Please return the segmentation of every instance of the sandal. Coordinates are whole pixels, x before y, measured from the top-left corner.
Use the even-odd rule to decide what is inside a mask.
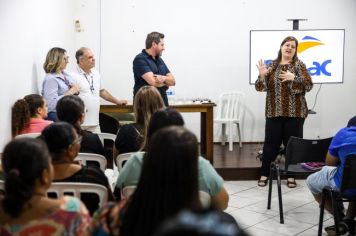
[[[268,178],[264,179],[264,180],[260,178],[258,181],[258,186],[261,187],[265,187],[266,186],[268,182]]]
[[[291,178],[287,179],[287,187],[290,188],[294,188],[298,185],[297,184],[294,178]]]

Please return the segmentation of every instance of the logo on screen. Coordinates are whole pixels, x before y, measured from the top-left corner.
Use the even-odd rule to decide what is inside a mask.
[[[307,68],[310,75],[313,76],[318,76],[322,75],[327,76],[331,76],[331,74],[327,69],[327,65],[328,65],[332,62],[331,58],[321,62],[315,61],[313,60],[311,65]],[[325,45],[325,43],[314,37],[308,36],[304,36],[298,46],[298,51],[297,49],[298,54],[301,54],[309,49],[314,47],[319,46]],[[266,60],[265,62],[268,66],[272,61],[273,60]]]
[[[303,36],[302,42],[299,43],[297,52],[299,53],[299,54],[308,49],[317,46],[323,45],[325,44],[318,39],[314,37],[309,36],[305,36],[304,38]]]
[[[321,62],[315,61],[312,62],[312,66],[308,66],[308,71],[311,76],[321,76],[319,75],[331,76],[331,74],[327,69],[327,65],[328,65],[332,62],[331,58]],[[322,41],[317,38],[310,36],[304,36],[298,46],[298,53],[300,54],[309,49],[314,47],[319,46],[325,45]]]

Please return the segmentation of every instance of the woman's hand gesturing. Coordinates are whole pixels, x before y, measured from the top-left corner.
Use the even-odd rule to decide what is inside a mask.
[[[265,77],[265,76],[267,73],[268,72],[267,67],[264,61],[265,60],[260,59],[257,65],[255,66],[258,68],[259,72],[259,77]]]

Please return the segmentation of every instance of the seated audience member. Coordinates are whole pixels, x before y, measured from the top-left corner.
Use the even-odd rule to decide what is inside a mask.
[[[106,187],[109,193],[109,200],[114,200],[113,195],[106,176],[105,175],[102,170],[95,166],[83,166],[73,162],[80,148],[81,136],[79,136],[71,125],[65,122],[56,122],[45,128],[40,137],[42,139],[46,142],[51,156],[54,170],[54,175],[53,182],[79,182],[100,184]],[[97,210],[99,201],[97,197],[90,194],[82,198],[83,201],[91,213]]]
[[[129,200],[125,200],[115,205],[110,204],[95,214],[95,218],[93,222],[93,235],[109,235],[132,236],[151,235],[163,221],[174,216],[182,209],[198,210],[201,208],[199,199],[198,188],[198,144],[195,135],[183,127],[172,126],[159,130],[152,136],[151,145],[147,148],[143,163],[141,175],[136,189],[132,196]]]
[[[58,100],[64,96],[70,95],[74,95],[79,93],[79,87],[71,76],[64,71],[69,61],[68,60],[69,58],[66,53],[65,49],[57,47],[51,48],[47,54],[45,62],[43,66],[44,69],[47,74],[45,76],[42,87],[42,93],[43,97],[47,100],[48,104],[48,120],[57,121],[56,107]]]
[[[70,95],[62,98],[58,101],[56,109],[58,118],[60,121],[64,121],[70,123],[75,129],[78,135],[82,136],[82,140],[79,152],[90,153],[94,153],[104,155],[104,149],[102,144],[97,134],[82,129],[81,126],[84,120],[85,114],[85,108],[84,103],[80,97],[74,95]]]
[[[187,236],[185,235],[194,236],[248,236],[242,229],[240,229],[234,218],[230,215],[224,212],[208,209],[210,210],[196,211],[191,211],[185,210],[181,211],[178,215],[166,221],[162,224],[154,235],[155,236]]]
[[[53,122],[46,120],[47,116],[48,109],[47,102],[43,97],[37,94],[31,94],[26,96],[22,99],[16,101],[12,108],[12,136],[15,137],[16,135],[30,133],[39,133],[47,126]]]
[[[307,185],[314,196],[315,200],[319,203],[321,202],[321,195],[323,187],[330,187],[336,189],[340,189],[344,166],[348,155],[356,154],[356,115],[348,123],[347,127],[343,128],[336,133],[330,145],[326,158],[326,165],[319,171],[311,175],[307,179]],[[347,210],[346,217],[341,208],[340,210],[340,214],[344,222],[342,231],[346,232],[347,230],[351,233],[354,234],[355,221],[353,220],[356,215],[356,207],[355,203],[351,202]],[[331,214],[333,214],[331,202],[331,198],[327,196],[325,204],[325,209]],[[325,228],[326,231],[335,231],[335,226],[330,226]],[[350,194],[356,196],[356,189],[351,191]]]
[[[160,94],[156,87],[150,86],[144,86],[139,90],[135,96],[133,106],[135,117],[135,123],[124,125],[120,128],[116,138],[113,153],[113,157],[115,161],[117,155],[119,154],[138,151],[141,147],[144,139],[147,128],[151,115],[156,111],[163,108],[164,104]]]
[[[51,162],[49,153],[45,143],[41,140],[29,138],[16,139],[7,144],[4,150],[2,161],[5,177],[5,196],[0,201],[0,235],[4,236],[17,235],[89,235],[90,217],[88,211],[82,203],[78,199],[68,196],[58,199],[51,199],[47,198],[46,193],[51,184],[53,176],[53,168]]]
[[[226,209],[228,202],[228,195],[223,185],[223,179],[218,174],[208,160],[200,156],[198,157],[199,176],[199,190],[206,192],[211,196],[211,201],[213,206],[218,209]],[[184,120],[180,113],[170,108],[165,108],[154,113],[151,118],[143,150],[146,151],[150,145],[152,135],[161,128],[173,125],[184,126]],[[144,155],[141,153],[136,153],[127,161],[118,178],[116,186],[117,188],[122,189],[127,186],[137,185],[141,171]],[[168,160],[171,155],[167,155]]]

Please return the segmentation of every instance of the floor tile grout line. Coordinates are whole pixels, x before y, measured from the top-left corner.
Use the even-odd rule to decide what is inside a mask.
[[[275,231],[272,231],[260,228],[257,226],[255,228],[269,232],[276,233]],[[303,231],[299,232],[298,233],[293,235],[294,236],[299,234],[305,231],[304,229]],[[296,220],[294,220],[304,224],[309,224],[307,223]],[[312,228],[316,226],[314,225],[310,226],[312,227],[307,228],[307,230]],[[254,226],[258,224],[260,223],[255,224]],[[287,225],[285,224],[280,224],[283,225]],[[281,235],[285,235],[287,234],[283,234]]]
[[[278,217],[278,211],[270,209],[273,213],[277,213],[277,215],[273,214],[269,214],[265,212],[259,212],[255,210],[251,209],[247,209],[247,208],[257,204],[261,204],[263,202],[267,204],[265,199],[260,200],[256,199],[257,202],[249,203],[241,207],[232,206],[228,206],[234,209],[227,214],[231,214],[233,212],[241,210],[245,210],[252,213],[258,214],[266,219],[264,219],[251,225],[242,224],[247,227],[243,230],[251,229],[255,229],[268,232],[277,234],[277,232],[270,230],[272,229],[267,229],[259,228],[258,225],[264,222]],[[239,193],[243,193],[247,191],[255,190],[257,193],[261,193],[261,195],[268,194],[268,191],[258,188],[258,186],[249,186],[251,187],[241,185],[244,189],[240,191],[234,191],[228,194],[232,196],[244,198],[249,198],[249,196],[239,196]],[[305,207],[315,201],[312,199],[306,199],[311,201],[303,202],[299,205],[295,206],[288,205],[293,208],[284,211],[284,214],[289,213],[297,209]],[[283,199],[287,199],[289,194],[291,196],[296,193],[300,195],[296,192],[306,187],[307,186],[301,185],[296,188],[282,193]],[[318,224],[311,224],[307,222],[296,220],[293,219],[293,221],[298,221],[302,223],[307,225],[307,228],[293,235],[301,235],[305,232],[314,228],[318,226]],[[323,222],[328,221],[331,217],[325,218]],[[238,182],[233,184],[228,184],[231,186],[238,185]],[[278,195],[271,198],[278,200]],[[289,234],[278,233],[278,235],[287,235]]]

